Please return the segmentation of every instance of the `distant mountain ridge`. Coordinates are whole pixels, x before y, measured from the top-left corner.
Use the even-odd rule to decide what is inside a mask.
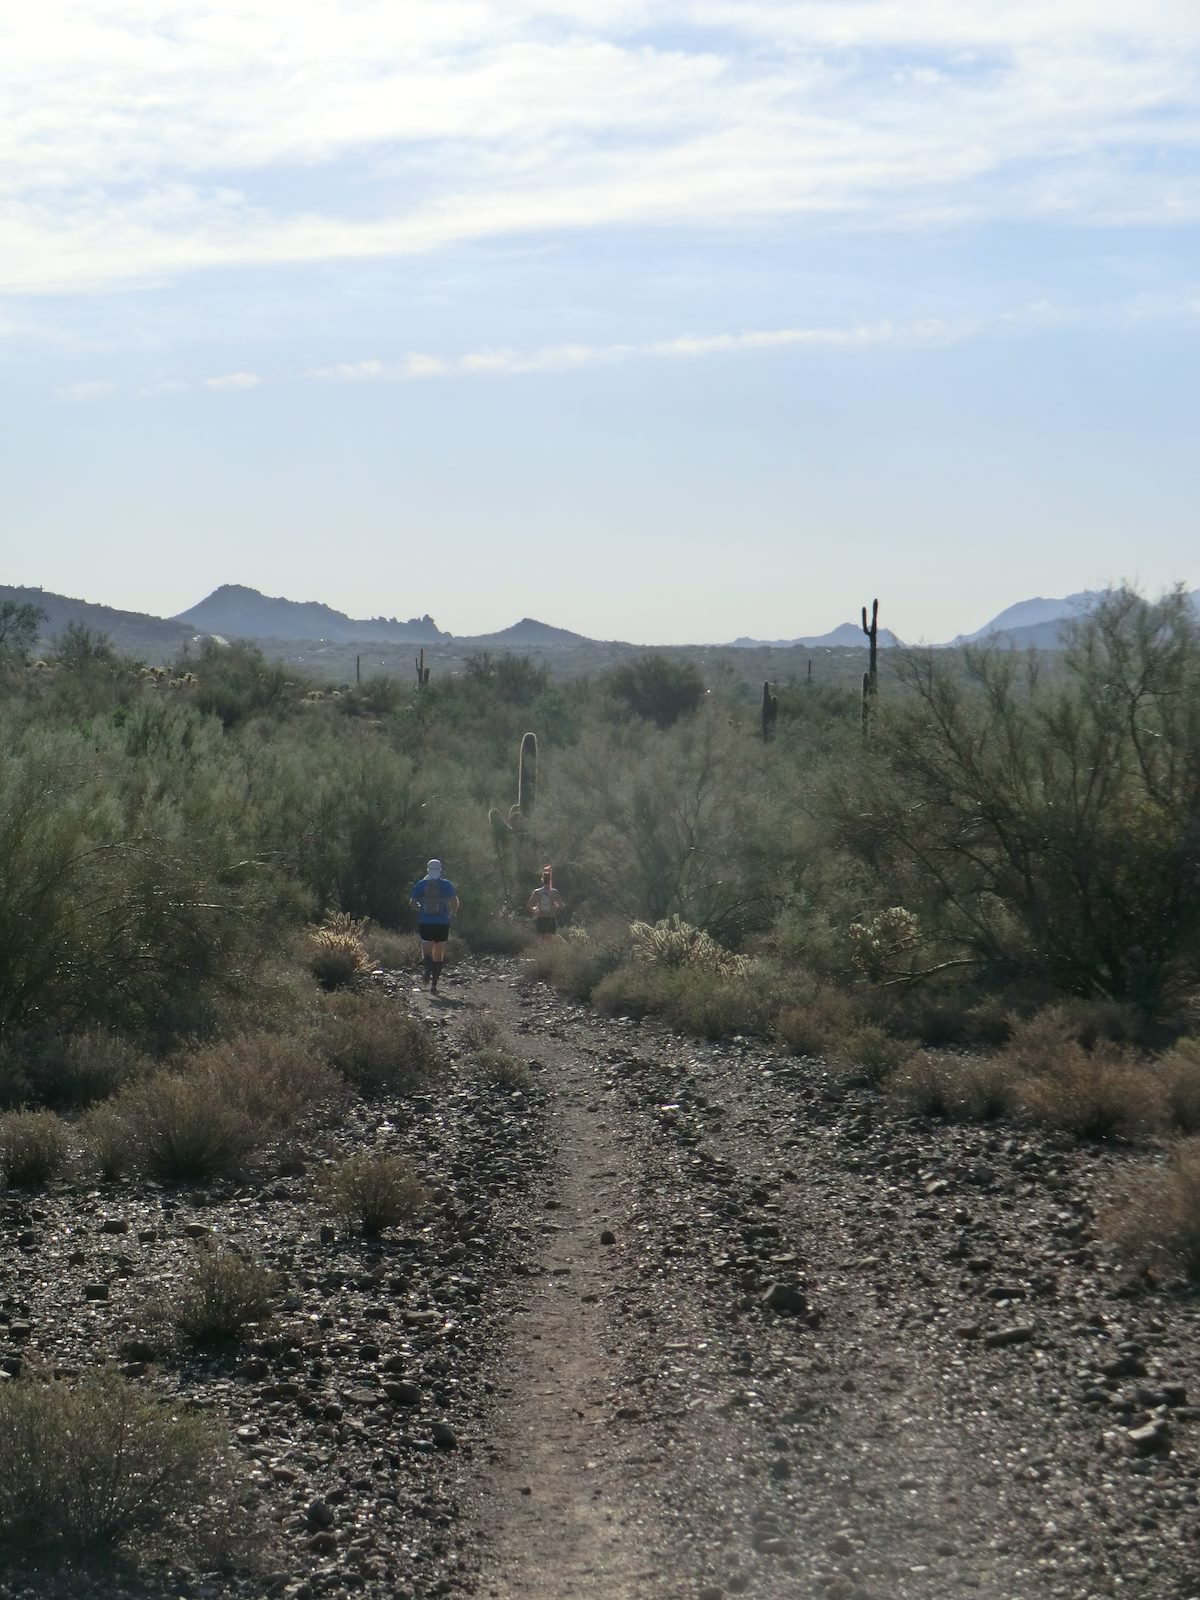
[[[1062,631],[1065,623],[1086,616],[1111,590],[1079,591],[1057,599],[1040,597],[1016,603],[1002,611],[974,633],[957,635],[946,648],[954,648],[974,643],[991,642],[1017,647],[1051,650],[1061,648],[1063,642]],[[1186,595],[1200,619],[1200,589]]]
[[[816,648],[842,648],[860,646],[866,648],[867,641],[860,624],[847,622],[820,636],[803,636],[790,639],[769,641],[743,636],[731,641],[730,648],[771,648],[778,649],[799,647]],[[890,629],[880,628],[878,634],[878,645],[882,648],[903,648],[903,641]]]
[[[227,637],[284,640],[320,640],[340,642],[433,642],[449,638],[428,615],[402,622],[394,618],[354,619],[320,602],[297,602],[281,597],[269,597],[250,587],[229,584],[220,586],[200,602],[174,619],[203,631]]]
[[[142,650],[151,647],[174,651],[193,641],[198,630],[187,623],[119,609],[53,593],[36,587],[0,585],[0,602],[35,605],[44,613],[45,619],[39,631],[39,638],[48,643],[63,634],[71,624],[105,634],[118,649]]]

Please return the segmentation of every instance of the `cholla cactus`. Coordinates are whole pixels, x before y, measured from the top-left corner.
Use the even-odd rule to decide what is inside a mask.
[[[368,918],[357,921],[347,913],[335,911],[328,913],[322,926],[309,934],[310,953],[308,966],[323,987],[332,989],[349,985],[372,964],[362,940],[369,926]]]
[[[916,917],[904,907],[891,907],[869,918],[852,923],[847,930],[853,962],[866,976],[876,979],[882,976],[889,960],[919,943],[919,925]]]
[[[749,959],[726,950],[705,932],[685,922],[677,913],[652,925],[639,921],[630,925],[630,933],[637,958],[645,964],[668,968],[692,968],[730,977],[745,975],[749,968]]]

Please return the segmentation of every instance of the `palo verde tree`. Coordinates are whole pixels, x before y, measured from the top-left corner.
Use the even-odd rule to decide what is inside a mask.
[[[914,912],[941,964],[961,963],[997,977],[1030,976],[1064,991],[1124,1000],[1152,1013],[1179,983],[1191,984],[1200,972],[1200,627],[1185,595],[1177,590],[1155,604],[1125,588],[1105,597],[1092,613],[1072,625],[1060,664],[1000,648],[967,651],[964,666],[932,653],[907,657],[900,668],[908,694],[873,733],[878,758],[834,797],[835,830],[841,843],[871,869],[882,907],[904,905]]]

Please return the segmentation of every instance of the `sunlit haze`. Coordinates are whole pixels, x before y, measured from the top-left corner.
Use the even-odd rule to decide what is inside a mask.
[[[882,620],[905,638],[939,640],[974,628],[1012,601],[1133,579],[1152,591],[1179,579],[1196,586],[1197,366],[1200,346],[1200,8],[1191,0],[544,0],[412,0],[390,3],[48,0],[0,20],[0,579],[163,615],[186,609],[222,582],[331,605],[356,616],[426,614],[459,635],[489,631],[527,615],[595,637],[662,643],[784,638],[833,628],[878,594]]]

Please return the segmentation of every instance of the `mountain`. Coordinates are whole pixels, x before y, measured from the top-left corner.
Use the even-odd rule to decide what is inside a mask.
[[[1063,623],[1086,615],[1109,591],[1080,591],[1062,598],[1036,598],[1016,603],[1001,612],[982,628],[971,634],[959,635],[951,642],[951,647],[987,641],[1019,648],[1050,650],[1061,648]],[[1200,589],[1186,596],[1200,620]]]
[[[173,653],[195,639],[198,629],[187,623],[166,620],[146,614],[130,612],[45,591],[41,588],[0,585],[0,601],[36,605],[46,614],[38,638],[48,643],[58,638],[72,624],[105,634],[119,651],[136,655]]]
[[[784,640],[765,641],[745,636],[734,639],[729,647],[738,648],[839,648],[859,646],[867,648],[867,640],[859,624],[847,622],[820,636],[807,636]],[[889,629],[881,628],[878,633],[878,645],[882,648],[903,648],[903,642]]]
[[[206,598],[174,619],[204,632],[243,639],[320,640],[335,642],[432,642],[449,638],[428,615],[401,623],[395,618],[354,619],[319,602],[296,602],[280,597],[266,597],[253,588],[237,585],[221,585]]]
[[[526,617],[507,628],[491,634],[471,637],[469,643],[484,646],[499,646],[564,647],[595,642],[582,635]]]
[[[1084,615],[1101,596],[1104,591],[1082,591],[1062,598],[1034,598],[1018,602],[1004,609],[983,626],[972,633],[957,635],[951,642],[952,647],[973,643],[1000,633],[1031,643],[1036,641],[1024,637],[1029,629],[1038,630],[1037,638],[1053,640],[1047,647],[1052,648],[1057,640],[1057,624],[1065,619]]]

